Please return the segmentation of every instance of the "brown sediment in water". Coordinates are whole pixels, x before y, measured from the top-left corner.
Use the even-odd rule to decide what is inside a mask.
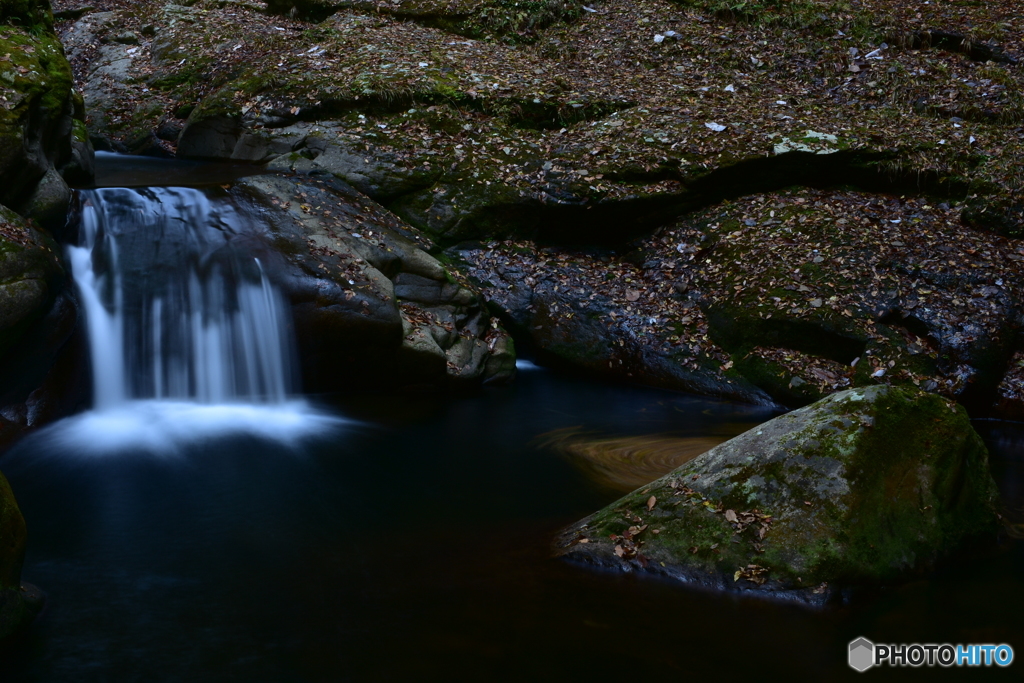
[[[725,424],[718,433],[699,436],[683,436],[668,434],[654,434],[612,437],[602,437],[583,432],[577,427],[556,430],[539,435],[535,443],[540,447],[554,450],[565,456],[578,468],[596,483],[618,491],[631,491],[656,479],[690,461],[714,447],[750,428],[752,424]]]

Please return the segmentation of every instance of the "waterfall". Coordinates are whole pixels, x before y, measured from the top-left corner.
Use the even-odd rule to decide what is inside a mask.
[[[64,419],[30,436],[35,459],[151,456],[184,457],[215,441],[240,438],[266,440],[298,453],[307,439],[337,433],[347,419],[315,408],[297,396],[295,350],[288,305],[256,254],[267,252],[250,219],[225,200],[212,199],[201,190],[179,187],[105,188],[80,192],[81,210],[79,243],[67,251],[87,330],[94,389],[94,409]]]
[[[245,220],[229,203],[212,201],[200,190],[188,188],[108,188],[81,192],[82,207],[79,244],[69,250],[72,273],[85,312],[93,374],[95,408],[102,411],[137,399],[188,400],[206,404],[234,403],[283,404],[291,390],[293,348],[287,306],[279,290],[270,282],[259,259],[239,253],[231,241],[243,242],[248,231]]]

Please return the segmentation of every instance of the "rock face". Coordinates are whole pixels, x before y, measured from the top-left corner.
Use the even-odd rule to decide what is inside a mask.
[[[76,315],[75,307],[61,291],[65,281],[57,246],[48,234],[65,226],[71,193],[67,182],[90,182],[92,171],[92,151],[86,138],[82,102],[72,89],[72,72],[61,45],[54,32],[50,3],[44,0],[3,0],[0,4],[0,446],[10,442],[25,426],[46,420],[55,404],[38,387],[48,381],[52,364],[71,335]]]
[[[615,277],[623,270],[617,260],[585,253],[544,248],[539,254],[530,243],[484,245],[466,242],[445,252],[479,286],[508,329],[546,365],[605,377],[754,404],[773,405],[772,396],[741,376],[727,375],[720,369],[727,357],[708,341],[707,328],[697,303],[674,293],[669,281],[640,301],[640,277]],[[703,337],[703,343],[679,341],[688,332],[694,337]],[[644,309],[650,300],[657,309]]]
[[[62,225],[67,209],[70,194],[64,179],[53,169],[66,170],[78,179],[88,174],[86,144],[75,136],[75,115],[83,116],[72,92],[72,73],[61,44],[54,33],[49,2],[28,0],[12,1],[0,4],[0,52],[6,54],[0,70],[0,185],[0,203],[35,218],[48,227]]]
[[[74,332],[77,309],[64,292],[66,277],[59,258],[59,247],[46,233],[33,227],[10,209],[0,206],[0,361],[0,442],[0,447],[8,444],[26,427],[41,424],[61,411],[56,402],[77,372],[68,367],[54,368],[58,359],[73,353],[66,343]]]
[[[335,390],[361,380],[371,381],[375,386],[394,385],[468,386],[509,380],[515,372],[515,356],[511,338],[490,315],[482,297],[464,281],[456,280],[440,262],[424,250],[431,244],[393,215],[340,180],[330,177],[262,175],[240,181],[231,194],[261,216],[259,223],[269,225],[265,238],[274,249],[265,260],[291,300],[304,373],[304,386],[310,390]]]
[[[1024,411],[1024,392],[1010,360],[1021,353],[1020,173],[1021,70],[1014,64],[1019,12],[1006,0],[958,12],[933,3],[920,18],[898,5],[879,13],[786,5],[757,18],[735,11],[723,33],[717,4],[608,0],[588,11],[562,2],[317,0],[269,2],[114,2],[60,25],[91,109],[91,132],[118,148],[268,164],[273,170],[335,176],[390,210],[435,242],[476,284],[518,337],[555,362],[627,380],[750,401],[804,405],[838,389],[874,383],[913,385],[956,399],[976,414],[1016,415]],[[968,29],[994,42],[966,44],[946,37]],[[571,287],[579,265],[600,277]],[[568,254],[580,246],[605,248],[605,254]],[[555,258],[533,258],[532,251],[561,249]]]
[[[0,206],[0,354],[4,353],[28,327],[48,309],[54,300],[63,278],[63,271],[58,258],[58,247],[50,237],[28,225],[13,211]]]
[[[29,621],[39,609],[38,593],[32,588],[28,586],[23,587],[20,582],[22,564],[24,559],[26,532],[24,520],[5,477],[0,472],[0,640],[15,632]]]
[[[997,493],[989,471],[987,452],[962,408],[938,396],[891,387],[873,387],[840,392],[807,407],[773,419],[721,445],[565,530],[556,541],[557,553],[569,560],[627,571],[644,571],[711,588],[746,591],[755,590],[812,602],[825,601],[841,588],[898,581],[927,568],[970,536],[994,532]]]
[[[621,250],[539,246],[527,239],[463,243],[445,251],[481,289],[513,334],[531,343],[538,358],[643,383],[745,400],[772,400],[795,408],[838,390],[879,383],[919,387],[959,401],[974,415],[995,414],[1013,419],[1024,413],[1020,344],[1024,258],[1020,241],[964,227],[951,207],[925,198],[881,198],[862,192],[794,188],[786,191],[742,198],[679,219]]]

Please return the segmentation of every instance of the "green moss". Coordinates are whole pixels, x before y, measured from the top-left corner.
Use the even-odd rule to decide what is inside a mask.
[[[588,521],[587,535],[594,539],[620,533],[639,519],[661,533],[647,535],[641,552],[656,560],[726,574],[752,563],[769,569],[770,578],[794,589],[831,581],[840,585],[895,581],[931,564],[968,536],[994,531],[996,491],[988,471],[987,453],[963,409],[939,397],[899,388],[846,391],[823,401],[815,412],[789,414],[719,447],[715,451],[620,499]],[[725,511],[757,511],[773,516],[760,547],[754,524],[736,532],[725,517]],[[748,441],[764,431],[774,436],[762,447]],[[647,500],[654,495],[654,508],[648,511]]]
[[[468,18],[453,25],[459,32],[472,37],[501,36],[512,42],[528,42],[536,38],[537,32],[557,22],[568,22],[577,19],[582,14],[582,10],[578,4],[559,0],[494,0],[486,3]]]
[[[20,102],[12,107],[0,108],[0,123],[5,119],[20,118],[26,114],[25,109],[31,103],[36,103],[52,116],[58,116],[71,96],[72,76],[70,66],[64,57],[62,47],[54,35],[34,35],[22,29],[0,26],[0,52],[11,56],[8,61],[0,62],[0,77],[7,81],[7,86],[22,96]]]
[[[24,28],[34,34],[39,35],[53,30],[53,17],[49,2],[42,0],[0,0],[0,22]]]
[[[73,122],[72,137],[76,142],[83,143],[87,143],[89,140],[89,134],[85,123],[81,120],[75,119]]]
[[[793,384],[794,374],[785,367],[754,354],[735,354],[733,358],[734,362],[734,369],[738,374],[776,399],[789,406],[802,406],[822,398],[823,394],[812,384],[804,382]]]

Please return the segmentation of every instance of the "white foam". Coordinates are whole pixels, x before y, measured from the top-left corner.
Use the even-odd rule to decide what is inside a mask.
[[[303,401],[291,401],[270,405],[254,405],[235,403],[206,404],[174,401],[144,400],[127,402],[112,408],[90,411],[62,420],[33,435],[37,443],[67,454],[76,454],[86,457],[99,457],[141,453],[164,457],[172,457],[181,453],[187,447],[231,437],[251,436],[290,448],[299,446],[304,440],[338,431],[351,421],[315,409]]]

